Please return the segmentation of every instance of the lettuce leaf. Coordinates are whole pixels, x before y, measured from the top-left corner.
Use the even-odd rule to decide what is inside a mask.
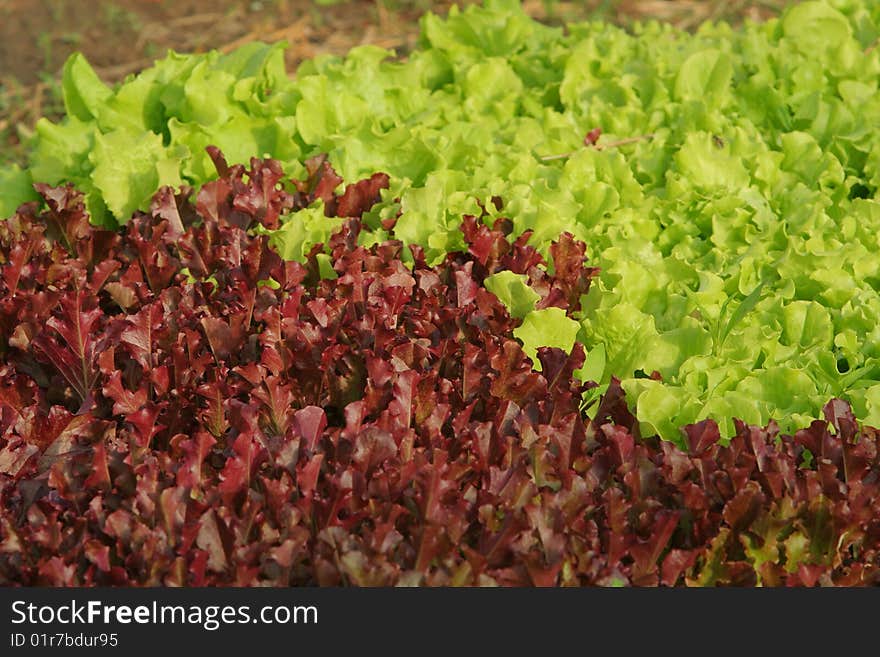
[[[880,145],[868,118],[880,114],[880,49],[869,49],[880,34],[880,8],[866,0],[821,0],[796,3],[778,18],[737,28],[709,22],[690,34],[656,22],[635,26],[630,32],[595,21],[554,28],[535,23],[514,0],[493,0],[439,17],[425,14],[418,48],[401,62],[381,47],[358,47],[344,57],[322,57],[302,64],[291,79],[284,71],[282,45],[251,44],[231,54],[169,55],[114,88],[103,84],[79,54],[67,61],[62,84],[68,116],[56,124],[43,120],[37,128],[27,173],[10,168],[3,175],[0,208],[5,215],[33,196],[29,182],[72,182],[84,191],[93,222],[108,226],[124,223],[161,184],[203,185],[216,174],[204,148],[219,145],[233,164],[266,154],[282,160],[291,176],[302,173],[302,160],[323,152],[346,180],[385,171],[392,185],[366,217],[359,244],[381,242],[392,218],[397,239],[423,248],[429,264],[462,247],[461,216],[507,217],[515,237],[528,232],[528,243],[546,258],[550,243],[566,231],[587,244],[589,264],[600,269],[599,279],[572,316],[577,326],[553,322],[553,308],[537,310],[527,288],[512,275],[488,279],[487,285],[522,323],[519,335],[532,356],[549,342],[568,349],[577,338],[594,359],[587,371],[604,385],[619,377],[639,420],[678,440],[674,426],[708,416],[719,421],[724,438],[733,430],[732,415],[762,424],[785,415],[819,418],[823,396],[832,392],[852,402],[859,413],[877,414],[875,359],[880,358],[880,202]],[[334,228],[312,208],[284,221],[271,238],[284,257],[300,258]],[[599,128],[598,141],[585,147],[584,136]]]

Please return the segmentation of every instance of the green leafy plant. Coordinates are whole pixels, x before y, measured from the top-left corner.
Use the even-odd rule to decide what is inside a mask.
[[[810,423],[831,396],[841,396],[869,425],[880,423],[880,202],[880,141],[868,117],[880,115],[880,52],[872,46],[880,34],[880,4],[858,0],[809,1],[794,5],[780,18],[734,30],[724,23],[706,23],[692,35],[658,23],[635,25],[631,33],[596,21],[555,29],[530,20],[515,1],[489,0],[484,7],[453,8],[445,19],[424,15],[419,48],[403,62],[379,47],[357,47],[344,58],[323,57],[303,63],[292,79],[284,71],[281,46],[252,45],[232,54],[172,55],[113,89],[102,84],[82,57],[74,56],[65,67],[64,93],[68,116],[61,123],[40,122],[27,171],[9,167],[0,174],[0,211],[9,215],[19,202],[34,198],[29,181],[74,182],[84,191],[93,222],[113,227],[146,204],[161,184],[200,186],[213,176],[204,146],[219,145],[233,162],[269,153],[299,176],[304,158],[325,152],[342,178],[356,180],[380,170],[390,173],[391,186],[364,219],[363,243],[381,241],[390,216],[398,239],[421,246],[430,264],[463,247],[460,227],[463,216],[509,217],[513,231],[546,257],[551,242],[565,231],[589,245],[589,260],[602,270],[574,321],[557,342],[582,342],[605,386],[618,376],[644,433],[681,441],[680,426],[710,418],[718,419],[723,437],[734,435],[733,417],[762,426],[775,417],[786,432]],[[510,278],[496,281],[498,296],[526,322],[532,310],[530,293]],[[327,235],[304,224],[285,255],[298,259]]]

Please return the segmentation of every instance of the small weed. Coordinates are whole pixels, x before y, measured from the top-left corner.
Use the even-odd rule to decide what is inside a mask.
[[[72,33],[67,33],[61,36],[61,41],[66,44],[71,45],[75,47],[79,46],[82,41],[82,35],[77,32],[70,32]]]
[[[126,30],[139,31],[142,27],[142,23],[140,17],[134,12],[118,5],[112,2],[107,2],[102,5],[102,10],[103,18],[107,26],[115,30],[122,31]]]
[[[65,0],[51,0],[48,4],[48,9],[50,13],[53,23],[60,24],[63,22],[65,15]]]
[[[37,44],[43,57],[43,68],[50,71],[53,67],[53,36],[48,32],[41,32],[37,37]]]
[[[45,90],[43,94],[42,103],[42,115],[54,121],[60,118],[65,112],[63,97],[63,89],[60,79],[55,75],[44,71],[40,73],[40,80]],[[35,120],[40,117],[34,117]]]

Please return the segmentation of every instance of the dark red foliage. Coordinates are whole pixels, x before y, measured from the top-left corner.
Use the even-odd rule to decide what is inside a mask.
[[[417,246],[407,267],[399,241],[358,248],[359,219],[389,182],[383,173],[335,192],[341,182],[324,158],[308,162],[309,179],[286,188],[277,162],[253,160],[250,168],[230,166],[212,150],[220,177],[189,202],[190,191],[161,190],[148,214],[137,214],[119,235],[89,227],[80,197],[73,189],[40,187],[50,209],[38,216],[31,205],[0,226],[0,585],[442,585],[877,584],[880,538],[880,468],[875,431],[858,427],[847,406],[836,399],[826,407],[826,419],[793,436],[742,425],[728,447],[719,446],[717,426],[707,422],[685,428],[689,453],[639,434],[615,380],[590,421],[580,411],[585,385],[573,376],[584,360],[583,350],[540,349],[538,373],[511,334],[518,323],[482,284],[487,275],[507,268],[526,275],[545,306],[575,310],[595,271],[584,266],[585,246],[564,235],[551,249],[552,267],[523,239],[508,241],[509,221],[486,226],[480,217],[464,217],[465,250],[429,267]],[[349,218],[326,246],[337,278],[320,279],[316,247],[305,264],[282,261],[251,228],[258,222],[271,229],[318,197],[330,213]]]
[[[585,135],[584,140],[584,146],[594,146],[597,142],[602,133],[602,129],[597,127],[592,129]]]

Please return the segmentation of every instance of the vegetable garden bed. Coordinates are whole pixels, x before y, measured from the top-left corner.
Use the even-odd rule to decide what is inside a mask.
[[[69,59],[64,76],[66,119],[39,123],[28,167],[0,173],[0,324],[0,581],[27,585],[488,584],[515,585],[849,585],[877,583],[880,554],[880,478],[875,427],[880,421],[879,142],[871,117],[880,116],[880,8],[844,0],[795,4],[779,19],[737,29],[707,23],[691,35],[654,22],[628,32],[599,23],[546,28],[508,1],[423,18],[422,46],[401,62],[374,46],[306,63],[289,79],[279,46],[251,45],[225,56],[173,54],[115,88],[105,87],[80,55]]]

